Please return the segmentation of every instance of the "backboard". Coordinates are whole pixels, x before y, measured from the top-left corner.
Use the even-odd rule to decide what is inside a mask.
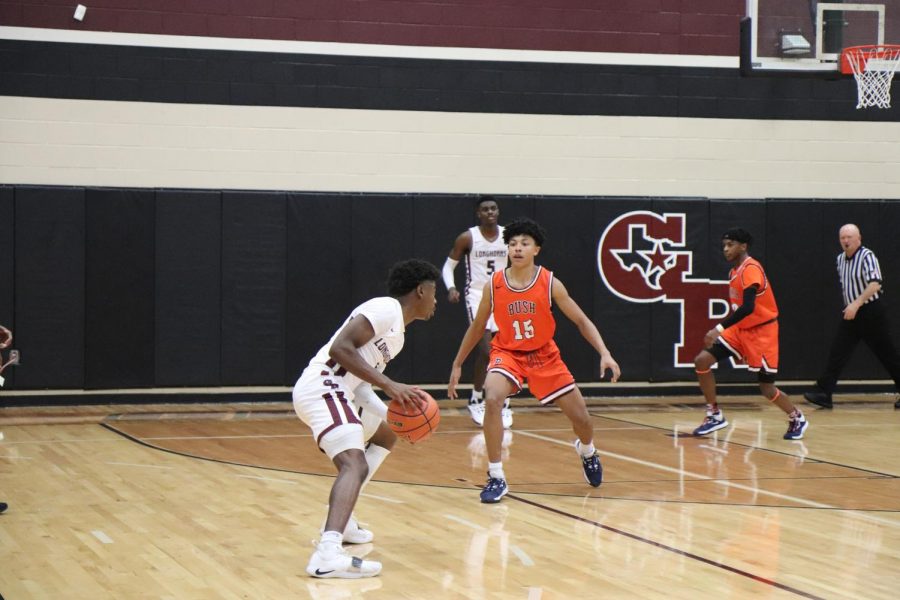
[[[900,0],[858,0],[851,2],[836,0],[821,2],[814,0],[747,0],[746,18],[741,22],[741,71],[746,75],[783,72],[788,73],[806,72],[810,74],[837,75],[841,50],[846,47],[873,44],[900,44]]]

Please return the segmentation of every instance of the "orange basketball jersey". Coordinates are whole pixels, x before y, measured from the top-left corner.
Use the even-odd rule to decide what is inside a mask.
[[[778,310],[773,291],[761,264],[755,259],[748,257],[736,268],[732,268],[729,274],[729,291],[731,307],[734,310],[743,303],[744,290],[753,285],[758,285],[755,302],[754,311],[735,325],[739,329],[748,329],[777,318]]]
[[[510,351],[533,351],[552,341],[555,331],[555,320],[551,311],[552,303],[551,294],[553,275],[551,271],[539,266],[533,281],[523,289],[515,289],[510,287],[506,279],[506,270],[494,272],[491,282],[491,296],[493,317],[499,329],[492,342],[493,347]]]

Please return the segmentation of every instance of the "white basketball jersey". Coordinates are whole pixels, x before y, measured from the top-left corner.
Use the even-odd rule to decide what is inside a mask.
[[[357,307],[330,339],[311,360],[307,369],[320,370],[324,367],[336,369],[335,375],[343,377],[345,387],[349,390],[355,390],[363,380],[337,366],[329,355],[330,348],[337,335],[352,318],[362,315],[368,319],[375,332],[374,337],[357,350],[360,355],[370,366],[382,373],[388,362],[402,351],[405,339],[405,329],[401,305],[397,299],[390,297],[379,297],[367,301]]]
[[[496,271],[505,269],[507,265],[508,248],[503,239],[503,226],[498,226],[499,233],[497,239],[490,241],[484,238],[478,226],[474,226],[469,229],[472,239],[472,247],[466,258],[466,283],[465,292],[467,296],[471,293],[480,296],[484,287],[490,280],[492,274]]]

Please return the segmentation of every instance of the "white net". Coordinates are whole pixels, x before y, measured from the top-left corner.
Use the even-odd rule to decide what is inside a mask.
[[[858,97],[857,109],[871,107],[890,108],[892,79],[900,63],[900,46],[880,46],[876,47],[851,49],[846,56],[857,83]]]

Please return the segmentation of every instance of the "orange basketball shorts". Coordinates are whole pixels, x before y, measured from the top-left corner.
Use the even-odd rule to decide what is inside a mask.
[[[736,327],[731,327],[722,332],[719,340],[734,354],[746,363],[750,371],[756,372],[763,370],[769,373],[777,373],[779,361],[778,326],[778,320],[741,330]]]
[[[552,341],[533,351],[512,351],[492,347],[488,371],[505,376],[521,391],[526,381],[532,394],[543,404],[547,404],[575,388],[575,380],[562,359],[556,343]]]

